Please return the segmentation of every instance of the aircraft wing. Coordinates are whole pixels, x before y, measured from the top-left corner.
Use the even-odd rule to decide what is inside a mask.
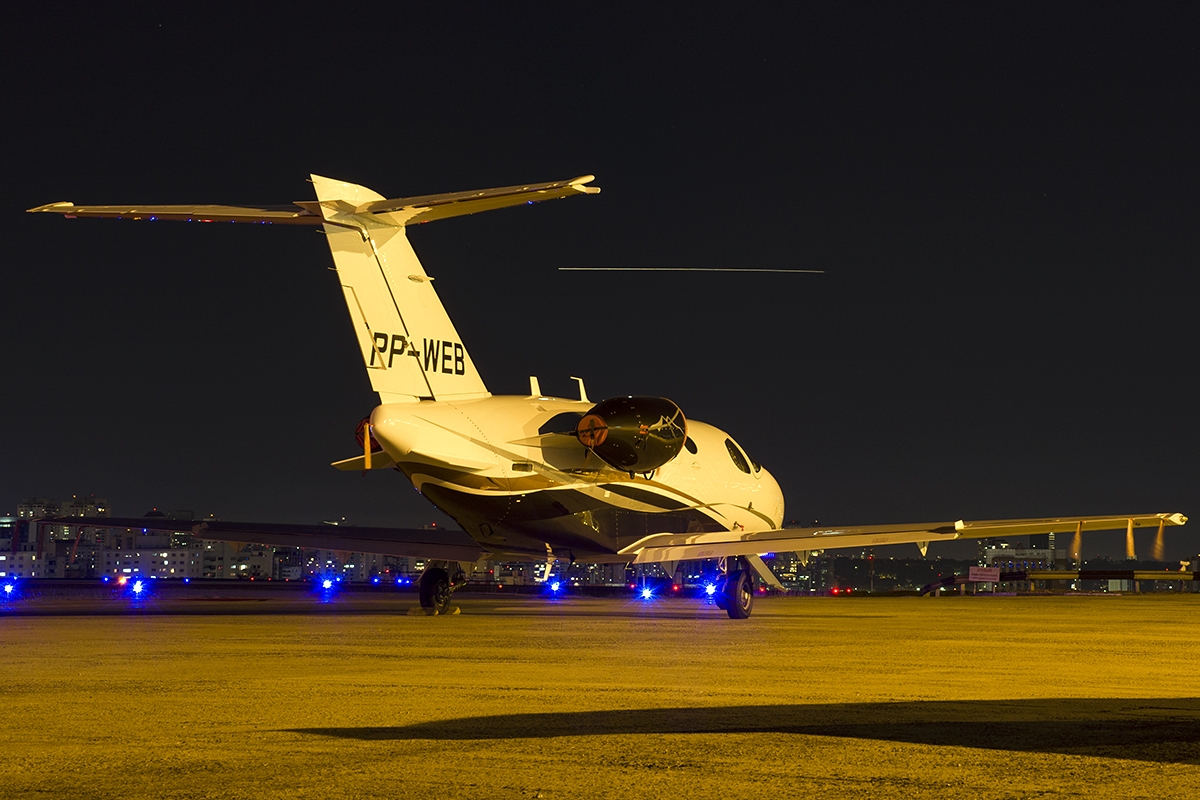
[[[174,520],[161,518],[54,517],[35,520],[38,526],[46,525],[101,528],[139,529],[148,531],[189,533],[201,539],[379,554],[423,559],[469,562],[477,561],[486,551],[463,531],[448,529],[415,529],[322,525],[306,525],[217,521]]]
[[[1125,515],[971,521],[962,520],[932,523],[835,527],[789,528],[755,532],[727,531],[685,534],[657,534],[646,537],[621,550],[635,563],[651,563],[726,557],[760,555],[773,552],[793,552],[912,543],[925,547],[928,543],[961,539],[1151,527],[1157,529],[1185,524],[1188,518],[1179,512]]]

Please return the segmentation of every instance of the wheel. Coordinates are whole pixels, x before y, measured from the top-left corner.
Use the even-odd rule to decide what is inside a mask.
[[[422,608],[433,610],[436,614],[445,614],[448,610],[452,593],[448,574],[444,569],[438,568],[427,569],[421,576],[419,583],[419,601]]]
[[[726,579],[723,593],[726,605],[725,609],[731,619],[746,619],[751,615],[754,599],[754,583],[753,574],[748,570],[739,570],[730,574]]]

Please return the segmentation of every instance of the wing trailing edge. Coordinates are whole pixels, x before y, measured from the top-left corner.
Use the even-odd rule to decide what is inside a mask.
[[[308,525],[219,521],[176,520],[156,518],[55,517],[36,520],[37,526],[47,525],[102,528],[141,529],[145,531],[190,533],[200,539],[355,552],[449,561],[474,562],[487,552],[464,532],[451,529],[422,529],[382,528],[334,525]]]

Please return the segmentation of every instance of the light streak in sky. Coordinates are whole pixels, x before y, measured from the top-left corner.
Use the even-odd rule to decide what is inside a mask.
[[[558,271],[683,271],[706,272],[722,272],[745,273],[753,272],[766,273],[792,273],[825,274],[825,270],[761,268],[709,268],[687,267],[664,268],[648,267],[559,267]]]

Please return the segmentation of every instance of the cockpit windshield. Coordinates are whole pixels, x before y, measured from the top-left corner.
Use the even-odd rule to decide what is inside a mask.
[[[727,438],[725,442],[726,447],[731,459],[736,467],[741,471],[747,474],[752,473],[746,459],[741,450],[732,440]]]

